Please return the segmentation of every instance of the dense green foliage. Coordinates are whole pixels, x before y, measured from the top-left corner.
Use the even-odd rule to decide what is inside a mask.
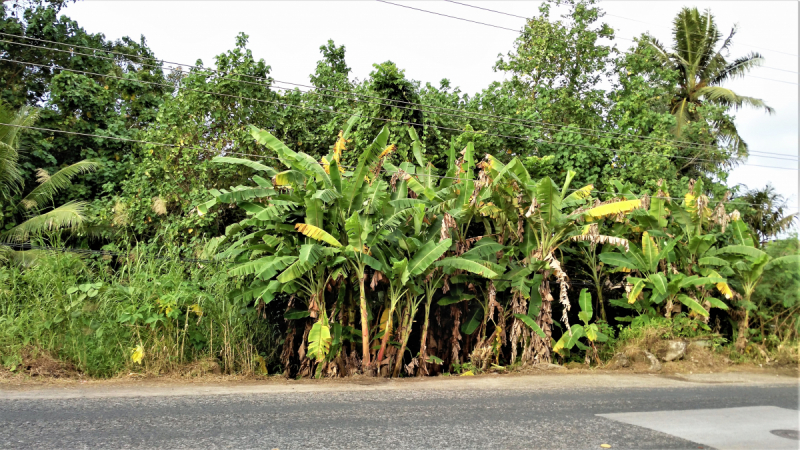
[[[357,372],[420,375],[570,359],[595,360],[612,349],[615,336],[652,324],[735,342],[740,353],[749,345],[772,346],[798,338],[796,239],[766,243],[793,223],[775,194],[752,192],[730,199],[726,172],[748,155],[729,114],[740,106],[764,104],[719,86],[762,61],[756,53],[727,63],[712,15],[685,9],[676,21],[673,51],[643,35],[628,50],[619,49],[594,0],[545,2],[495,68],[509,77],[471,96],[442,79],[437,85],[411,80],[393,61],[378,62],[365,80],[351,80],[344,46],[326,42],[308,87],[276,83],[266,62],[255,58],[244,33],[215,60],[166,73],[143,38],[112,42],[60,14],[61,1],[3,2],[0,26],[2,125],[0,132],[0,235],[9,240],[116,252],[114,258],[3,250],[0,256],[0,354],[6,367],[15,367],[29,346],[45,349],[92,375],[107,376],[144,365],[151,372],[175,371],[196,360],[213,361],[228,372],[281,371],[288,375],[340,376]],[[562,4],[569,10],[563,18],[552,17],[550,10]],[[702,58],[688,58],[686,49],[703,47]]]

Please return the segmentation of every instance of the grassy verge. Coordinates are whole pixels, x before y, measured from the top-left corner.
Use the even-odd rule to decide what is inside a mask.
[[[239,287],[217,267],[171,261],[130,257],[128,261],[96,256],[87,257],[53,253],[37,255],[36,264],[24,268],[11,264],[0,266],[0,363],[8,371],[35,370],[41,357],[63,361],[65,371],[75,371],[93,377],[107,377],[130,372],[161,374],[179,371],[205,371],[246,374],[264,370],[276,356],[278,329],[268,321],[261,319],[258,311],[235,304],[227,297],[230,291]]]

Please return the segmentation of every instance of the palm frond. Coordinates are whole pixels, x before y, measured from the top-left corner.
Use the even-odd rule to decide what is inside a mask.
[[[738,58],[731,63],[726,65],[710,76],[709,77],[708,84],[712,86],[719,85],[726,81],[742,77],[752,69],[752,68],[761,66],[764,61],[763,55],[752,51],[751,53],[743,57]]]
[[[774,109],[765,104],[763,100],[751,97],[737,95],[736,93],[729,89],[716,86],[707,86],[696,90],[697,96],[701,96],[709,102],[732,108],[736,110],[744,106],[748,106],[756,108],[763,108],[767,113],[771,114],[775,113]]]
[[[72,178],[80,174],[95,171],[101,164],[90,160],[83,160],[62,169],[51,175],[47,175],[45,171],[40,171],[37,179],[41,184],[32,190],[20,203],[25,210],[29,210],[42,207],[46,203],[50,201],[61,190],[71,185]]]
[[[84,222],[84,214],[87,202],[70,202],[48,212],[31,218],[9,230],[8,234],[12,240],[19,241],[24,241],[29,239],[31,235],[35,235],[47,231],[61,229],[75,230]]]
[[[7,202],[11,196],[18,193],[22,187],[22,176],[18,166],[19,148],[19,133],[24,130],[23,126],[29,126],[36,122],[38,115],[38,110],[25,106],[15,110],[5,103],[0,101],[0,199]]]

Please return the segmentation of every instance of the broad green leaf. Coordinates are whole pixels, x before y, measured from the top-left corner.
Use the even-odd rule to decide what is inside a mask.
[[[539,181],[536,187],[536,199],[539,204],[539,210],[543,222],[549,227],[553,227],[556,221],[561,215],[561,196],[558,188],[554,182],[548,176]]]
[[[693,311],[705,317],[709,316],[708,311],[699,303],[695,300],[688,296],[683,294],[679,294],[678,297],[679,301],[688,307]]]
[[[645,268],[639,268],[637,264],[626,256],[622,254],[614,252],[608,252],[606,253],[601,253],[599,256],[600,261],[606,264],[618,267],[626,268],[632,270],[642,270]]]
[[[790,255],[777,258],[773,259],[765,265],[764,270],[768,270],[774,267],[779,267],[785,265],[794,265],[793,269],[796,271],[798,266],[800,263],[800,255]]]
[[[321,229],[309,224],[297,223],[295,225],[295,229],[302,234],[316,240],[324,242],[334,247],[342,247],[342,244],[327,232]]]
[[[739,245],[750,247],[754,247],[754,241],[746,223],[741,220],[733,220],[730,225],[734,239]]]
[[[585,336],[585,331],[582,325],[574,325],[570,328],[571,332],[571,336],[569,336],[566,346],[569,350],[570,349],[577,344],[579,339]],[[570,333],[564,333],[568,335]]]
[[[310,316],[309,311],[305,310],[299,310],[293,309],[284,313],[284,318],[287,320],[296,320],[305,318]]]
[[[294,185],[299,187],[305,185],[306,177],[301,172],[294,170],[285,170],[287,171],[280,172],[273,176],[272,181],[275,186],[290,186]]]
[[[712,297],[706,297],[705,299],[710,303],[712,307],[719,308],[719,309],[728,310],[729,308],[722,300]]]
[[[590,184],[574,191],[563,200],[563,205],[568,207],[570,206],[574,206],[583,202],[591,195],[591,192],[594,188],[594,186]]]
[[[275,270],[280,270],[287,265],[297,260],[297,256],[289,256],[277,257],[270,256],[247,262],[231,268],[228,272],[230,275],[237,276],[244,276],[256,273],[260,273],[269,268],[281,267]]]
[[[532,318],[527,315],[521,314],[514,314],[514,317],[520,320],[538,335],[543,339],[546,339],[546,335],[539,325]]]
[[[657,270],[659,260],[658,256],[659,250],[657,246],[653,240],[648,234],[650,233],[644,232],[642,236],[642,251],[644,260],[647,267],[648,271],[653,272]]]
[[[732,245],[721,248],[717,252],[717,254],[737,254],[747,256],[756,259],[761,258],[767,254],[761,250],[755,248],[751,246],[743,245]]]
[[[470,318],[465,321],[462,325],[460,329],[461,333],[466,335],[470,335],[474,333],[480,325],[482,320],[483,314],[483,309],[480,307],[476,307],[472,311]]]
[[[320,318],[312,327],[308,335],[308,350],[307,355],[309,358],[313,358],[318,362],[324,361],[330,349],[331,341],[330,327],[327,320]]]
[[[599,332],[596,324],[590,324],[592,325],[588,325],[584,328],[585,334],[588,340],[593,342],[597,340],[598,338],[598,334]]]
[[[645,279],[635,279],[635,283],[634,283],[628,296],[628,304],[634,304],[639,294],[641,293],[645,286]],[[629,280],[635,277],[628,277]]]
[[[440,306],[446,306],[470,299],[475,298],[475,296],[471,294],[455,294],[450,296],[441,298],[437,303]]]
[[[426,164],[425,160],[423,156],[423,148],[421,142],[417,133],[413,126],[409,126],[408,132],[412,140],[412,152],[417,162],[420,166],[424,167]]]
[[[264,145],[277,153],[282,161],[288,166],[291,164],[286,159],[293,159],[295,152],[291,150],[282,142],[266,130],[261,130],[251,124],[250,129],[251,134],[258,143]]]
[[[329,204],[343,197],[334,189],[323,189],[325,190],[320,190],[316,192],[312,195],[312,198],[322,200],[324,203]]]
[[[656,291],[663,295],[667,293],[667,281],[664,275],[660,273],[656,273],[648,276],[647,280],[652,283]]]
[[[696,235],[691,238],[689,242],[688,248],[689,252],[693,255],[701,255],[705,253],[716,241],[716,237],[713,235]]]
[[[717,257],[710,256],[708,257],[699,258],[698,262],[700,265],[711,266],[725,266],[729,265],[728,261]]]
[[[217,156],[210,161],[214,163],[219,163],[236,164],[245,166],[257,171],[266,173],[267,176],[272,177],[278,172],[273,168],[248,159],[228,157]]]
[[[450,257],[433,263],[438,267],[444,267],[454,269],[464,270],[488,278],[493,278],[497,276],[497,273],[482,265],[477,262],[458,257]]]
[[[450,247],[453,241],[449,238],[442,241],[437,244],[433,241],[428,242],[420,248],[409,263],[408,266],[408,270],[413,277],[421,274],[426,271],[428,267],[443,255]]]

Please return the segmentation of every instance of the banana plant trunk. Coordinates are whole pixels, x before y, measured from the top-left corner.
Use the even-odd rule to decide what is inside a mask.
[[[749,327],[749,311],[743,304],[742,308],[742,312],[740,314],[741,318],[738,325],[738,333],[735,345],[736,352],[742,353],[747,345],[747,338]],[[750,293],[745,291],[745,305],[748,305],[750,301]]]
[[[403,359],[411,329],[411,324],[413,316],[411,311],[412,307],[410,298],[408,299],[408,303],[404,311],[404,314],[402,322],[402,327],[400,331],[401,335],[401,347],[396,357],[393,373],[392,377],[398,377],[402,366]]]
[[[552,306],[553,298],[550,291],[549,281],[546,280],[549,274],[546,270],[544,274],[544,280],[540,286],[540,291],[542,299],[542,305],[538,316],[536,322],[545,334],[544,340],[537,333],[532,333],[534,356],[538,356],[538,362],[545,362],[549,363],[551,360],[551,346],[552,324]]]
[[[429,322],[430,309],[433,296],[429,295],[425,307],[425,311],[423,325],[421,333],[420,350],[419,354],[420,359],[418,364],[419,368],[418,372],[418,376],[428,375],[427,364],[427,337]]]
[[[362,367],[366,371],[370,366],[370,351],[369,328],[368,316],[365,289],[365,275],[364,270],[362,267],[359,274],[360,306],[361,318],[362,340]]]
[[[393,318],[394,310],[390,309],[386,322],[386,326],[384,330],[384,334],[381,341],[381,346],[376,359],[377,373],[380,373],[380,366],[384,358],[385,351],[387,346],[393,325]]]

